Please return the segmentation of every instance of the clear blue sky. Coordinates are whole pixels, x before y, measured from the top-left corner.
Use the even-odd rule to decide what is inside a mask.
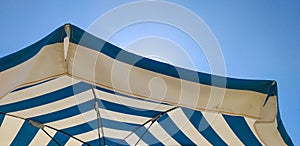
[[[227,76],[240,78],[263,79],[273,79],[278,82],[279,94],[279,106],[283,122],[287,131],[296,145],[300,145],[300,130],[299,126],[300,120],[300,98],[298,93],[300,90],[300,1],[295,0],[277,1],[266,1],[256,0],[242,1],[238,0],[206,1],[198,1],[172,1],[190,10],[203,19],[215,35],[221,47],[225,61]],[[45,2],[31,0],[27,1],[0,1],[0,28],[1,32],[0,39],[0,58],[23,48],[37,41],[58,27],[66,23],[71,23],[86,30],[99,16],[119,5],[131,1],[120,1],[108,3],[107,1],[89,1],[89,3],[76,3],[73,1],[51,1]],[[157,36],[163,37],[173,41],[180,40],[180,36],[185,37],[184,34],[178,34],[178,38],[174,37],[178,30],[173,29],[159,24],[146,24],[131,26],[121,31],[110,40],[115,44],[124,47],[128,46],[130,42],[140,37]],[[195,64],[197,70],[206,72],[210,71],[200,51],[196,52],[191,51],[194,46],[189,40],[180,42],[181,47],[185,48],[187,53]],[[171,56],[161,56],[162,60]],[[176,64],[185,65],[171,59]],[[145,31],[149,28],[155,28],[155,30]]]

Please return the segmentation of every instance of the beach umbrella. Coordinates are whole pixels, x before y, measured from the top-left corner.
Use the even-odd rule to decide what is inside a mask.
[[[96,37],[73,25],[67,24],[60,27],[41,40],[21,50],[0,59],[0,145],[7,145],[294,145],[283,127],[279,113],[276,81],[270,80],[255,80],[237,79],[207,74],[174,66],[146,58],[126,51],[106,41]]]

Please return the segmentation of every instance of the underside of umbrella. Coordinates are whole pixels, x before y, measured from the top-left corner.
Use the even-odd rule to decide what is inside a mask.
[[[181,68],[142,57],[123,50],[72,25],[67,24],[57,29],[41,40],[17,52],[0,59],[0,126],[0,145],[7,145],[294,145],[283,127],[279,113],[277,97],[277,85],[275,81],[267,80],[251,80],[235,79],[207,74]]]

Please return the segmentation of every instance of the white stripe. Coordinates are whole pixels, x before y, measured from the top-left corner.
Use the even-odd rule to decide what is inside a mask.
[[[139,116],[126,114],[118,112],[116,112],[104,109],[100,109],[101,115],[101,117],[108,119],[109,119],[121,122],[132,123],[137,124],[141,124],[149,120],[151,118]]]
[[[175,106],[166,105],[158,103],[151,102],[139,99],[138,98],[136,99],[131,98],[117,95],[108,93],[98,90],[97,91],[97,97],[101,98],[99,99],[104,99],[104,100],[112,102],[117,104],[134,107],[143,109],[148,110],[165,111]]]
[[[176,104],[197,110],[203,110],[220,111],[223,113],[230,113],[230,114],[261,118],[261,109],[267,95],[254,91],[223,88],[216,87],[179,79],[162,74],[156,73],[152,71],[133,66],[109,57],[94,50],[71,43],[70,42],[69,50],[73,50],[69,54],[73,61],[68,62],[68,72],[72,75],[78,78],[91,82],[95,82],[99,84],[115,90],[122,93],[131,93],[140,98],[147,98],[156,101],[162,100],[167,103]],[[164,83],[166,89],[159,89],[166,95],[162,97],[152,97],[149,88],[150,82],[155,78],[160,78]],[[211,103],[211,99],[217,96],[224,97],[219,101]],[[152,85],[157,86],[161,83],[154,84]],[[96,77],[95,71],[99,76]],[[243,106],[246,104],[251,106]]]
[[[214,130],[225,143],[229,145],[244,145],[235,134],[229,126],[223,117],[222,114],[220,114],[212,112],[202,112],[203,116]]]
[[[89,100],[93,100],[92,90],[88,90],[88,91],[83,92],[70,97],[47,104],[28,109],[23,110],[21,111],[13,112],[10,114],[17,115],[27,118],[28,117],[33,117],[43,115],[54,112],[74,106],[85,102]],[[101,113],[104,118],[111,119],[119,121],[132,123],[136,123],[140,124],[148,120],[148,118],[142,117],[141,116],[129,115],[112,111],[101,109]],[[118,96],[118,98],[115,96],[111,94],[104,93],[99,91],[98,94],[102,94],[99,96],[106,99],[111,102],[115,102],[118,104],[122,104],[117,102],[117,100],[121,100],[126,102],[131,106],[135,106],[131,104],[133,104],[137,105],[140,103],[144,105],[147,105],[150,109],[152,105],[153,106],[161,107],[161,110],[165,110],[167,108],[172,106],[170,106],[164,105],[166,106],[161,106],[158,104],[156,104],[149,102],[144,101],[140,102],[136,100],[124,97]],[[89,117],[91,117],[89,113],[88,115],[84,115],[83,114],[84,118]],[[85,120],[91,120],[95,118],[96,117],[92,118],[88,118]],[[61,125],[66,125],[64,124],[58,124]],[[80,105],[78,108],[80,109]],[[92,114],[93,116],[96,114]]]
[[[137,136],[134,132],[133,134],[132,134],[127,138],[124,140],[130,145],[149,145],[147,144],[141,139],[140,139],[142,135]],[[145,129],[151,124],[149,123],[148,123],[144,125],[144,129]],[[125,135],[125,137],[121,138],[118,139],[124,139],[130,132],[131,134],[131,131],[129,131],[129,133]],[[112,133],[111,133],[112,135],[114,134]]]
[[[164,145],[179,145],[181,144],[177,143],[177,141],[172,138],[161,126],[161,125],[156,122],[149,128],[149,132]]]
[[[118,139],[123,139],[128,135],[129,135],[131,131],[127,131],[119,130],[108,128],[103,128],[105,137],[108,137]],[[87,142],[90,141],[98,139],[98,130],[97,129],[84,133],[74,136],[77,138]],[[130,145],[133,145],[138,141],[139,137],[135,134],[133,133],[132,135],[128,137],[125,141]],[[143,143],[142,139],[139,143],[139,145],[146,145],[144,141]],[[120,141],[114,141],[117,143]],[[102,135],[101,136],[102,138]]]
[[[83,145],[83,143],[73,138],[70,138],[66,143],[65,145],[68,146],[79,146]]]
[[[79,81],[73,80],[71,80],[71,78],[67,76],[63,76],[56,79],[52,80],[48,82],[33,86],[29,88],[22,90],[17,91],[9,94],[0,100],[0,105],[2,105],[16,102],[21,101],[28,99],[34,98],[38,96],[46,94],[69,86],[78,82]]]
[[[91,141],[97,139],[98,139],[98,130],[96,129],[94,130],[80,134],[73,136],[81,140],[86,142]]]
[[[46,123],[46,125],[57,128],[58,129],[63,129],[71,127],[85,123],[92,120],[96,119],[96,114],[94,110],[89,110],[91,111],[74,116],[67,118],[66,118],[59,120],[48,123]]]
[[[264,143],[262,142],[255,129],[254,124],[256,120],[254,119],[244,117],[245,120],[252,132],[261,144],[264,145]]]
[[[58,100],[54,102],[48,103],[50,104],[45,104],[31,108],[19,111],[13,112],[10,114],[22,116],[23,118],[32,117],[43,115],[54,112],[71,107],[85,102],[89,100],[92,100],[92,95],[90,91],[87,91],[80,93],[61,100]],[[88,98],[89,97],[91,98]]]
[[[273,122],[269,122],[263,123],[256,122],[254,126],[265,145],[280,146],[285,146],[287,145],[284,141],[280,133],[277,128],[277,123],[276,118]]]
[[[70,34],[70,25],[68,24],[64,26],[64,29],[67,36],[64,38],[64,43],[63,41],[64,47],[63,45],[64,51],[64,57],[65,61],[67,58],[67,54],[69,46]]]
[[[62,43],[56,43],[54,44],[50,44],[43,47],[41,49],[38,53],[29,59],[17,65],[5,70],[0,73],[0,88],[1,86],[0,95],[0,99],[13,90],[21,86],[22,85],[23,86],[34,83],[44,80],[52,78],[56,76],[60,76],[65,73],[65,62],[63,58],[62,49]],[[20,58],[16,58],[14,59],[18,59]]]
[[[71,117],[56,121],[49,123],[46,124],[48,125],[59,129],[63,129],[71,127],[78,125],[97,119],[96,117],[96,113],[94,110],[90,110],[90,111]],[[100,108],[101,117],[104,118],[122,122],[138,124],[144,123],[145,121],[149,120],[149,118],[138,116],[130,115],[112,111],[101,109]]]
[[[34,146],[47,145],[51,140],[51,139],[45,132],[40,129],[33,139],[29,145]],[[57,132],[49,128],[45,127],[44,126],[44,130],[48,133],[53,137],[55,134]]]
[[[10,145],[11,143],[14,139],[17,134],[22,126],[24,122],[25,121],[14,117],[9,116],[5,116],[5,117],[0,128],[0,144],[3,145]]]
[[[186,116],[182,110],[183,109],[177,109],[168,113],[169,116],[179,129],[191,140],[196,144],[199,145],[211,145],[199,132],[191,123],[189,119]]]

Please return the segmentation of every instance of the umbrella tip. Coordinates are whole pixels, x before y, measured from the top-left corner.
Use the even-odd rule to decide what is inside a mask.
[[[32,120],[29,120],[30,125],[31,125],[37,128],[42,129],[44,128],[44,124],[42,124]]]

